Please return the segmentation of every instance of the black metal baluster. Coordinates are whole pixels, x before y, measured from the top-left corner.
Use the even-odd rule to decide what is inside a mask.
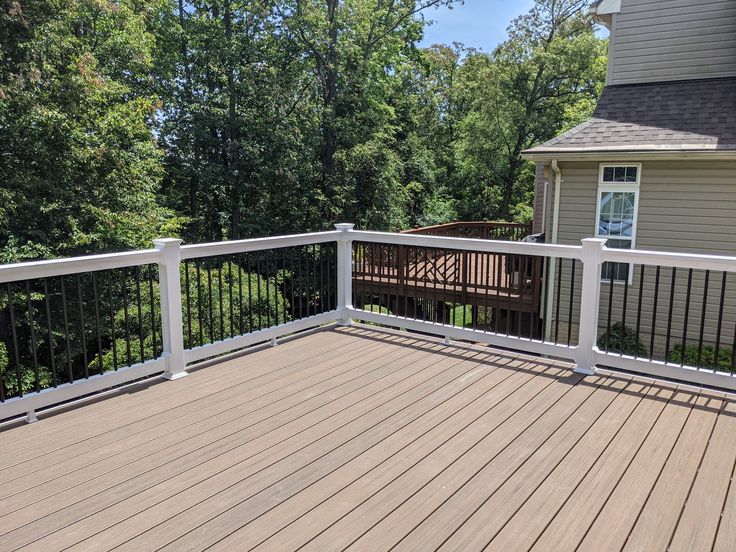
[[[16,381],[18,389],[18,394],[21,398],[23,395],[22,370],[21,368],[19,349],[17,338],[16,324],[13,303],[13,298],[12,287],[10,283],[7,284],[8,304],[10,317],[11,333],[16,372]]]
[[[702,355],[706,313],[707,305],[709,283],[710,271],[706,269],[704,279],[704,284],[703,299],[701,315],[701,322],[700,327],[698,348],[697,367],[700,368],[701,366]],[[716,355],[715,361],[716,367],[718,363],[718,358]]]
[[[239,317],[239,334],[242,335],[244,334],[244,325],[243,321],[244,317],[243,290],[242,283],[243,265],[243,261],[242,254],[237,255],[238,263],[237,261],[238,283],[238,295]]]
[[[302,270],[302,260],[303,246],[298,246],[297,265],[297,284],[299,299],[299,319],[303,318],[303,298],[302,291],[303,287]]]
[[[196,274],[197,298],[197,304],[198,306],[197,311],[199,330],[199,346],[204,345],[204,326],[202,293],[201,272],[201,263],[195,260],[194,263]]]
[[[626,329],[626,319],[628,298],[629,282],[628,275],[627,273],[624,283],[624,292],[622,309],[622,322],[621,320],[622,330],[620,335],[619,344],[619,356],[623,356],[624,348],[624,337]]]
[[[262,324],[263,320],[260,312],[263,307],[261,289],[261,279],[262,281],[261,272],[261,255],[262,254],[258,253],[256,262],[257,282],[257,293],[258,317],[258,321],[259,331],[263,328]],[[266,307],[266,313],[267,325],[270,325],[270,315]],[[268,295],[268,287],[266,284],[266,292]]]
[[[640,341],[641,317],[644,283],[645,265],[640,265],[640,277],[638,299],[637,308],[636,331],[636,342],[639,343]],[[638,351],[634,351],[634,359],[639,357]]]
[[[285,322],[283,307],[279,308],[279,297],[281,295],[281,289],[279,286],[279,275],[280,271],[279,269],[278,250],[273,250],[272,252],[274,263],[274,287],[275,309],[276,313],[275,318],[275,325],[277,326]],[[319,295],[318,298],[321,302],[321,298]],[[321,303],[320,308],[321,310]]]
[[[219,287],[218,299],[219,309],[220,331],[220,340],[224,340],[225,338],[224,304],[223,296],[224,292],[223,275],[223,267],[222,258],[218,257],[215,261],[217,268],[218,279]]]
[[[130,332],[129,321],[128,303],[127,282],[127,272],[126,268],[122,268],[121,273],[122,282],[123,302],[124,322],[125,338],[127,358],[127,365],[131,367],[132,363]]]
[[[655,273],[655,287],[653,304],[652,315],[652,320],[650,340],[650,353],[649,360],[651,361],[654,355],[655,335],[657,315],[658,299],[660,281],[660,277],[661,267],[657,265]]]
[[[336,254],[336,244],[331,242],[328,252],[327,269],[328,291],[328,311],[333,311],[336,307],[336,294],[334,278],[336,273],[336,269],[334,265]],[[346,278],[351,282],[351,289],[354,290],[353,279],[354,264],[353,257],[353,248],[350,249],[351,261],[349,264],[349,269],[350,271]],[[355,306],[354,296],[351,300],[351,305]]]
[[[84,304],[81,283],[81,278],[78,273],[76,276],[77,289],[80,323],[80,334],[83,356],[84,367],[83,370],[85,379],[89,377],[88,364],[88,359],[86,339],[86,326],[84,312]]]
[[[671,283],[669,305],[668,319],[666,336],[665,355],[665,363],[669,362],[669,355],[671,332],[673,309],[674,296],[675,292],[676,272],[676,268],[673,266],[671,276]],[[682,353],[684,356],[684,351]]]
[[[92,280],[93,296],[95,307],[95,321],[97,344],[97,353],[100,375],[104,372],[103,362],[102,341],[101,318],[99,304],[99,294],[97,284],[96,272],[92,272]]]
[[[610,334],[611,328],[612,313],[613,307],[612,303],[613,297],[613,289],[615,273],[615,265],[609,265],[611,270],[610,271],[609,287],[608,306],[607,320],[606,333],[605,352],[608,353],[610,348],[611,332]]]
[[[188,348],[193,348],[194,346],[192,332],[191,300],[190,293],[189,261],[184,259],[185,290],[187,327],[188,343]]]
[[[140,362],[144,362],[145,360],[144,332],[143,331],[142,303],[140,273],[140,266],[136,265],[135,267],[136,295],[138,318],[139,350],[140,348]],[[191,342],[191,336],[190,338],[190,344]],[[187,290],[188,292],[188,285]]]
[[[555,323],[554,340],[554,344],[557,345],[559,340],[560,307],[561,290],[562,274],[562,265],[564,261],[563,259],[559,259],[559,263],[557,267],[557,284],[555,292],[556,297],[555,302]],[[569,324],[572,321],[568,321]]]
[[[212,281],[211,266],[211,262],[209,259],[204,261],[207,269],[208,302],[209,312],[209,323],[210,343],[215,342],[215,335],[214,330],[215,326],[214,315],[214,311],[212,293]]]
[[[235,337],[234,320],[234,307],[233,290],[234,282],[232,274],[232,270],[233,260],[232,256],[229,256],[229,260],[227,260],[228,272],[229,303],[230,325],[230,338]]]
[[[46,310],[47,331],[48,337],[50,362],[53,387],[56,388],[58,384],[57,379],[55,358],[53,334],[51,319],[51,312],[50,297],[47,278],[43,278],[43,282]]]
[[[683,333],[681,341],[681,352],[682,350],[680,366],[683,366],[685,361],[686,345],[689,315],[691,295],[692,275],[694,270],[690,269],[688,271],[688,277],[686,294],[685,313],[683,324]]]
[[[117,347],[116,338],[116,331],[115,318],[114,303],[113,280],[112,273],[111,270],[108,274],[108,292],[110,303],[111,336],[111,343],[113,355],[113,367],[116,372],[118,369]]]
[[[723,315],[724,309],[725,295],[727,280],[727,272],[722,272],[722,281],[719,307],[719,311],[716,336],[716,341],[714,355],[715,353],[716,365],[717,365],[720,358],[720,350]],[[714,372],[716,369],[714,366]]]
[[[248,279],[247,287],[248,291],[248,333],[251,333],[253,330],[253,315],[254,315],[252,299],[252,258],[250,254],[246,254],[247,271]]]
[[[571,261],[571,273],[570,288],[568,310],[567,346],[571,346],[572,337],[571,332],[572,328],[573,312],[574,295],[576,270],[576,259],[572,258]],[[560,260],[561,264],[563,261],[561,258]]]
[[[317,279],[317,260],[316,245],[312,244],[312,286],[313,292],[312,294],[315,298],[315,302],[319,300],[318,288]],[[313,315],[318,314],[317,309],[316,303],[314,306]]]
[[[501,300],[502,278],[502,272],[505,262],[500,254],[494,254],[495,271],[496,275],[495,283],[496,295],[495,329],[496,334],[500,334],[499,328],[501,313]]]
[[[158,358],[157,338],[156,325],[157,327],[156,321],[157,317],[154,290],[154,285],[153,283],[155,275],[155,267],[151,265],[148,271],[149,296],[150,304],[150,312],[152,335],[152,347],[153,359]]]
[[[73,369],[71,355],[71,344],[69,328],[68,313],[65,284],[65,278],[60,276],[62,302],[64,329],[65,333],[66,353],[68,376],[68,383],[74,383]]]
[[[25,280],[26,288],[28,316],[28,320],[30,335],[30,341],[34,372],[34,387],[37,393],[40,391],[40,377],[38,361],[37,346],[37,342],[34,322],[31,289],[30,284],[30,280]]]
[[[519,264],[518,281],[517,283],[519,291],[519,311],[517,317],[517,337],[521,338],[522,332],[522,326],[524,294],[524,285],[526,272],[527,268],[528,256],[519,256],[518,259]]]
[[[281,278],[282,300],[282,313],[283,323],[287,322],[288,315],[287,310],[286,278],[286,248],[281,248]]]

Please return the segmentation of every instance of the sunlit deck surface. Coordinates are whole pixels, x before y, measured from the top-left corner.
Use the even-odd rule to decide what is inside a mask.
[[[199,370],[177,381],[151,384],[0,432],[0,550],[202,550],[464,550],[706,550],[736,550],[736,485],[730,485],[736,458],[736,404],[719,393],[693,390],[625,376],[579,376],[564,364],[477,347],[446,346],[436,341],[359,326],[321,331]]]

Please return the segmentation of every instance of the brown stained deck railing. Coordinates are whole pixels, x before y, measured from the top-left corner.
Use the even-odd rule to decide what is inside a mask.
[[[375,303],[395,312],[437,322],[448,322],[447,304],[462,305],[462,310],[471,313],[473,328],[477,328],[483,319],[483,325],[507,331],[514,335],[536,335],[540,331],[536,315],[540,310],[544,258],[527,256],[372,243],[356,243],[354,249],[355,264],[353,273],[354,281],[355,301],[362,305]],[[531,232],[531,224],[496,222],[453,222],[453,223],[407,230],[403,234],[411,234],[507,241],[520,241]],[[523,324],[521,313],[532,313]],[[501,329],[501,317],[505,320]]]
[[[473,221],[469,222],[455,222],[425,227],[420,227],[403,231],[402,233],[439,236],[446,237],[457,237],[479,239],[511,241],[520,241],[525,237],[532,233],[532,225],[524,223],[494,222],[485,221]]]

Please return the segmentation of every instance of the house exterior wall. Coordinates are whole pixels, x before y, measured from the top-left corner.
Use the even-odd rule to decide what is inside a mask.
[[[534,196],[534,212],[532,232],[537,233],[544,232],[545,220],[545,194],[548,184],[545,174],[545,164],[542,162],[537,162],[536,165]]]
[[[736,255],[736,162],[692,161],[642,161],[640,192],[635,248],[649,250]],[[658,357],[680,343],[687,318],[687,341],[696,340],[702,323],[706,345],[717,342],[717,314],[722,284],[722,273],[710,274],[705,317],[702,316],[705,279],[705,271],[693,271],[690,303],[687,307],[688,270],[678,270],[675,279],[671,322],[668,321],[672,276],[670,268],[662,268],[660,272],[659,294],[653,351]],[[598,162],[561,162],[562,179],[558,233],[558,243],[576,245],[582,238],[594,236],[599,167]],[[602,283],[599,333],[603,333],[607,323],[610,302],[612,322],[622,321],[624,284],[613,284],[612,300],[609,282]],[[570,264],[563,264],[563,275],[560,293],[562,308],[558,317],[565,335],[568,322],[577,328],[582,270],[578,263],[575,281],[573,319],[569,322],[566,309],[570,291]],[[639,321],[642,340],[650,348],[653,305],[655,268],[646,266],[642,298],[642,314]],[[736,331],[736,277],[730,274],[726,284],[721,342],[730,347]],[[627,291],[626,325],[634,328],[637,321],[637,306],[640,290],[641,267],[636,265],[632,282]],[[550,206],[553,202],[554,190],[551,185],[548,196],[547,236],[551,236]],[[665,335],[668,322],[673,336],[668,348]],[[552,312],[554,318],[558,310],[554,306]]]
[[[633,83],[723,77],[736,75],[736,0],[622,0],[621,12],[613,16],[609,49],[608,85]]]

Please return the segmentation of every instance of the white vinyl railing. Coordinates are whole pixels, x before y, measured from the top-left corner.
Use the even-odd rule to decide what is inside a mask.
[[[720,271],[724,274],[719,308],[711,315],[724,317],[724,297],[726,293],[726,274],[736,273],[736,257],[607,249],[601,239],[583,239],[581,245],[538,244],[377,232],[357,231],[349,224],[339,224],[334,231],[298,235],[183,246],[178,239],[155,240],[155,248],[150,250],[0,266],[0,285],[27,280],[34,280],[114,269],[158,265],[162,351],[151,360],[3,400],[0,404],[0,420],[27,413],[29,421],[34,420],[36,410],[157,374],[172,380],[186,375],[187,365],[260,343],[275,342],[278,338],[329,323],[350,324],[353,319],[437,335],[447,339],[464,340],[566,359],[574,362],[577,371],[589,374],[604,366],[694,383],[736,389],[736,380],[730,371],[715,368],[706,370],[654,358],[608,352],[599,348],[602,286],[601,278],[603,262],[657,267],[657,288],[662,267],[674,267],[690,271],[688,282],[688,302],[693,270]],[[582,273],[575,285],[580,296],[575,299],[576,344],[557,343],[544,336],[517,335],[440,321],[421,320],[404,313],[400,315],[354,306],[354,246],[357,242],[448,251],[470,251],[484,254],[526,256],[544,259],[566,259],[581,263]],[[283,320],[268,327],[186,348],[181,281],[182,262],[189,260],[328,243],[337,244],[335,308],[295,320]],[[549,280],[542,302],[554,301],[554,278],[553,273],[544,275]],[[702,305],[700,348],[709,294],[707,284]],[[647,305],[640,290],[637,334]],[[674,300],[670,299],[669,319],[671,323]],[[724,330],[724,320],[718,320],[718,331]],[[609,300],[607,306],[609,313],[615,305]],[[677,283],[673,273],[672,290]],[[570,311],[573,303],[571,290]]]

